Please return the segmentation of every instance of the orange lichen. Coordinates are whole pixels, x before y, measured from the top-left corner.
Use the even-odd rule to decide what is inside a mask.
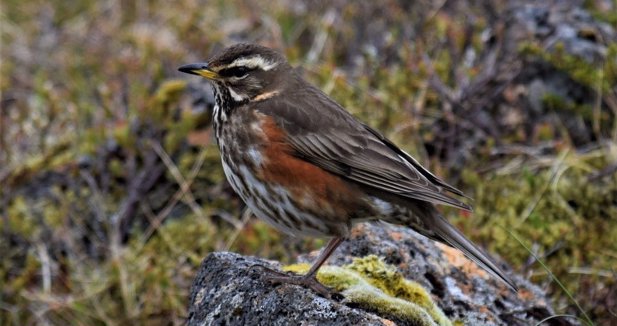
[[[534,293],[526,289],[520,289],[517,294],[520,299],[526,301],[526,302],[530,302],[534,300],[535,298],[535,297]]]
[[[396,241],[400,241],[402,238],[402,233],[400,232],[392,231],[394,232],[390,232],[390,234],[389,234],[392,239]]]
[[[438,247],[442,250],[442,252],[447,259],[450,264],[460,269],[465,273],[469,275],[475,275],[479,276],[483,278],[488,278],[487,272],[482,269],[476,264],[464,256],[462,252],[456,249],[440,243],[437,243]]]

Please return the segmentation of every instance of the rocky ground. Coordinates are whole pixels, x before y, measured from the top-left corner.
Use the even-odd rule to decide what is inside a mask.
[[[279,263],[227,252],[211,253],[202,263],[191,289],[188,324],[196,325],[395,325],[534,325],[544,320],[546,325],[574,325],[576,320],[554,316],[554,310],[544,291],[521,276],[512,275],[520,289],[517,294],[495,281],[456,250],[433,242],[406,228],[387,225],[364,224],[355,228],[352,237],[341,246],[329,261],[328,265],[345,266],[340,269],[326,267],[321,278],[326,284],[339,290],[343,298],[326,299],[304,288],[293,285],[273,285],[264,280],[259,269],[250,266],[259,265],[280,269]],[[353,271],[369,282],[357,287],[345,285],[335,275]],[[394,285],[403,279],[411,281],[404,286]],[[303,258],[308,262],[313,257],[308,256]]]

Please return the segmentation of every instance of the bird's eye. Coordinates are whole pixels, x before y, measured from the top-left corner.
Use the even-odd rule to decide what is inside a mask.
[[[246,76],[251,69],[247,67],[243,66],[235,66],[237,67],[226,68],[228,69],[223,69],[219,74],[226,77],[232,77],[241,78]]]

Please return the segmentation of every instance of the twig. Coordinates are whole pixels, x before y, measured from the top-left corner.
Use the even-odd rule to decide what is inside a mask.
[[[572,267],[568,268],[568,273],[575,274],[593,275],[598,276],[609,278],[613,278],[617,275],[615,271],[603,270],[586,267]]]
[[[225,246],[225,251],[229,251],[232,245],[234,244],[242,230],[251,217],[252,213],[248,207],[243,211],[241,222],[240,220],[241,227],[237,228],[236,229],[232,235],[228,240]]]
[[[206,217],[201,207],[197,204],[193,195],[190,189],[190,184],[184,178],[177,167],[173,162],[169,156],[161,146],[158,142],[152,141],[150,144],[153,149],[158,155],[161,159],[176,181],[180,187],[184,200],[183,200],[191,209],[195,214],[201,218],[206,218]],[[224,219],[235,227],[237,228],[241,226],[238,221],[230,218],[223,217]]]
[[[603,177],[611,175],[616,173],[617,171],[617,163],[608,166],[599,171],[596,172],[588,176],[588,181],[592,182],[603,178]]]
[[[535,209],[543,197],[546,192],[549,188],[549,187],[560,173],[561,167],[566,157],[570,150],[567,150],[562,153],[553,166],[551,175],[548,181],[544,185],[542,189],[536,194],[530,203],[522,214],[521,223],[523,223],[531,214]]]
[[[51,260],[49,256],[48,250],[44,243],[37,243],[36,247],[41,264],[41,274],[43,289],[44,293],[49,294],[51,290]]]
[[[331,27],[335,20],[337,15],[335,9],[330,9],[325,13],[320,22],[321,28],[320,28],[306,57],[306,61],[308,64],[312,64],[318,59],[322,52],[328,37],[328,29]]]
[[[519,237],[512,231],[504,227],[501,227],[511,236],[526,250],[532,255],[533,255],[536,260],[544,269],[548,274],[551,279],[563,290],[568,297],[575,305],[584,317],[584,321],[591,326],[595,325],[588,315],[578,302],[556,276],[552,272],[548,266],[536,255],[533,252],[529,247],[525,245]]]
[[[164,166],[157,163],[157,155],[153,152],[148,152],[145,156],[144,161],[144,165],[142,169],[135,178],[131,179],[128,189],[128,196],[122,203],[119,210],[111,217],[112,223],[114,227],[118,232],[116,240],[122,242],[127,236],[135,216],[138,205],[144,195],[154,184],[164,171]],[[114,235],[112,232],[112,239]]]
[[[205,160],[207,152],[207,148],[204,148],[199,154],[196,161],[193,166],[186,181],[187,187],[182,187],[176,192],[172,198],[160,212],[152,219],[150,224],[148,228],[144,233],[141,238],[141,243],[145,244],[147,240],[162,223],[169,215],[174,207],[181,199],[186,193],[188,188],[189,188],[203,164]]]

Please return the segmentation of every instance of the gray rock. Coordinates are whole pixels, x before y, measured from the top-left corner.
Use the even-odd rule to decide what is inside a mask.
[[[518,35],[511,40],[524,41],[540,41],[546,49],[551,50],[558,44],[562,44],[568,54],[574,55],[582,58],[589,62],[596,62],[606,60],[607,46],[604,40],[614,40],[616,36],[615,31],[610,25],[593,18],[591,14],[582,8],[580,3],[575,1],[551,2],[523,1],[511,2],[509,18],[510,27],[508,31],[511,36]]]
[[[503,285],[494,280],[455,250],[438,245],[406,228],[383,225],[364,224],[357,227],[349,240],[343,243],[326,264],[339,266],[351,263],[354,257],[377,255],[408,279],[417,282],[429,292],[432,299],[452,322],[461,322],[466,325],[533,325],[554,314],[547,298],[541,289],[519,276],[513,275],[520,288],[518,293],[511,292]],[[416,325],[395,315],[382,313],[379,308],[358,304],[345,299],[341,301],[325,299],[306,289],[292,285],[272,285],[264,281],[258,269],[249,269],[254,264],[275,268],[281,267],[276,263],[230,253],[212,253],[203,261],[192,286],[190,300],[188,325],[402,325]],[[543,325],[573,325],[573,321],[556,318]],[[308,256],[300,257],[300,261],[310,261],[319,253],[313,253]]]
[[[506,87],[525,90],[526,95],[517,102],[502,106],[499,112],[503,113],[521,110],[520,115],[524,116],[529,134],[533,134],[532,130],[547,124],[554,125],[557,130],[563,125],[568,132],[568,136],[578,147],[587,144],[595,139],[589,119],[582,116],[583,107],[593,107],[598,105],[595,101],[603,95],[597,93],[598,84],[591,84],[587,81],[574,78],[570,70],[559,66],[564,64],[561,55],[579,59],[590,67],[599,68],[606,65],[607,60],[615,60],[608,55],[608,44],[617,40],[617,33],[613,27],[596,19],[588,12],[582,8],[582,3],[577,1],[546,2],[530,1],[512,1],[504,18],[506,25],[501,52],[505,55],[500,61],[501,69],[510,66],[519,66],[518,76]],[[521,56],[520,50],[523,45],[532,45],[541,50],[541,54]],[[555,102],[549,107],[545,102],[548,97],[559,100],[561,104],[555,107]],[[602,105],[600,109],[610,115],[610,108]],[[593,77],[591,68],[588,79]],[[545,58],[554,56],[552,61]]]
[[[318,296],[303,288],[295,286],[272,286],[259,277],[257,272],[251,272],[250,267],[256,264],[272,267],[277,265],[266,261],[251,257],[245,257],[232,253],[218,252],[208,255],[201,265],[191,290],[188,325],[387,325],[379,317]]]

